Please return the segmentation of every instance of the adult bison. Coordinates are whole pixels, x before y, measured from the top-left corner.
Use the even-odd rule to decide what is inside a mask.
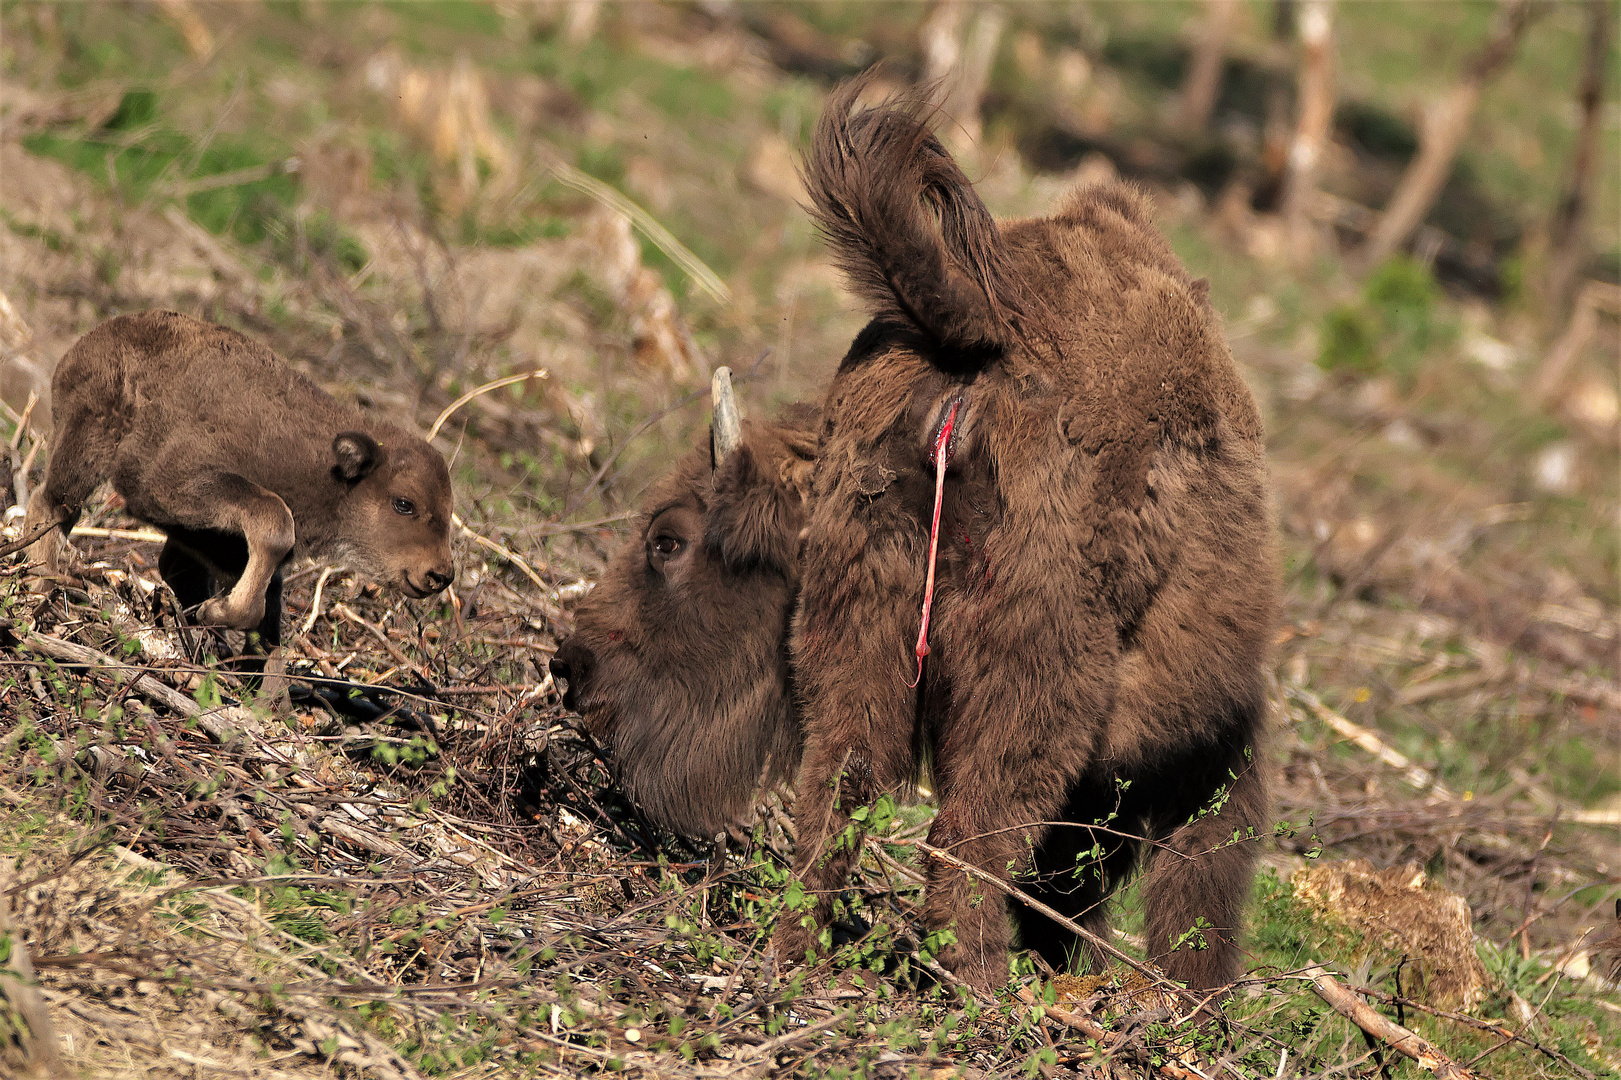
[[[720,407],[713,439],[658,485],[643,506],[641,539],[618,555],[551,664],[572,705],[608,743],[627,788],[654,817],[686,833],[712,832],[746,813],[762,782],[798,769],[796,872],[818,901],[814,919],[777,929],[778,956],[804,956],[858,854],[845,839],[851,809],[908,786],[929,761],[939,806],[929,842],[1021,887],[1095,931],[1105,929],[1104,900],[1142,857],[1148,952],[1169,974],[1199,989],[1222,985],[1239,971],[1236,931],[1251,878],[1254,843],[1235,842],[1265,825],[1265,782],[1257,745],[1266,709],[1264,661],[1277,593],[1261,425],[1205,295],[1150,224],[1146,200],[1122,185],[1077,189],[1046,219],[995,221],[912,105],[859,106],[859,83],[834,94],[804,166],[814,214],[872,318],[837,369],[819,417],[743,427],[738,446]],[[1012,929],[1005,897],[947,860],[928,858],[925,922],[956,932],[941,961],[976,987],[1003,984]],[[1057,967],[1078,958],[1075,937],[1021,904],[1011,912],[1023,942]]]

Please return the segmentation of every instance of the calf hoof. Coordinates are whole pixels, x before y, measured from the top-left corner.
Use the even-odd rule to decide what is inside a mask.
[[[200,625],[219,626],[244,631],[253,629],[259,625],[264,615],[264,605],[262,599],[257,603],[236,608],[232,606],[228,596],[211,598],[198,608],[197,620]]]

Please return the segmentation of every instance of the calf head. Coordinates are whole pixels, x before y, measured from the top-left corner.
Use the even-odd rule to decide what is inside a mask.
[[[634,538],[615,555],[596,587],[576,610],[576,632],[561,644],[549,667],[554,677],[566,683],[565,706],[578,712],[609,751],[622,786],[655,821],[687,835],[710,835],[746,819],[760,788],[791,774],[800,754],[799,730],[790,690],[787,638],[798,584],[798,547],[816,442],[813,417],[805,415],[782,422],[740,424],[719,405],[711,439],[655,485],[639,507]]]
[[[344,488],[338,506],[338,533],[336,545],[351,569],[374,578],[418,599],[431,595],[448,586],[455,576],[449,536],[453,504],[449,474],[443,457],[422,439],[398,429],[379,429],[380,439],[361,431],[340,432],[333,441],[333,476]]]

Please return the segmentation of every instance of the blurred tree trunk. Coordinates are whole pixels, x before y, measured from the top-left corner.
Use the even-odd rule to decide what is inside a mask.
[[[1602,310],[1621,317],[1621,286],[1597,281],[1588,281],[1576,299],[1574,312],[1565,330],[1543,358],[1530,384],[1530,398],[1536,404],[1547,407],[1556,403],[1576,362],[1597,331],[1599,314]]]
[[[1588,0],[1588,34],[1581,81],[1578,90],[1580,126],[1568,184],[1554,212],[1549,229],[1549,249],[1551,253],[1547,292],[1550,314],[1557,319],[1568,309],[1582,265],[1588,253],[1586,230],[1600,124],[1600,108],[1606,57],[1611,44],[1610,13],[1611,0]]]
[[[1458,84],[1426,112],[1418,153],[1398,182],[1397,187],[1368,240],[1361,256],[1365,267],[1377,266],[1403,245],[1426,216],[1446,182],[1456,156],[1468,134],[1484,88],[1511,60],[1525,31],[1542,9],[1527,0],[1499,0],[1497,15],[1487,41],[1466,64],[1464,75]]]
[[[1286,81],[1281,78],[1270,78],[1267,83],[1260,158],[1261,176],[1251,200],[1255,210],[1278,210],[1282,200],[1289,150],[1294,132],[1292,95]],[[1267,67],[1280,71],[1289,66],[1292,58],[1298,5],[1296,0],[1276,0],[1273,9],[1269,39],[1265,54]]]
[[[200,59],[208,57],[214,50],[214,38],[206,23],[191,6],[188,0],[159,0],[160,7],[176,26],[194,57]]]
[[[1332,0],[1307,0],[1300,12],[1299,33],[1301,40],[1298,123],[1290,147],[1284,184],[1283,213],[1286,223],[1291,257],[1302,262],[1313,253],[1315,231],[1310,214],[1320,160],[1330,135],[1335,101],[1332,35]]]
[[[940,0],[928,14],[919,30],[924,61],[924,79],[932,87],[933,99],[948,123],[940,130],[943,143],[957,156],[970,160],[976,156],[981,133],[980,110],[1005,21],[1005,14],[995,5],[973,5],[974,19],[963,29],[970,6],[959,0]]]
[[[1188,135],[1199,135],[1207,130],[1218,100],[1222,80],[1226,41],[1237,7],[1236,0],[1205,0],[1206,13],[1182,90],[1179,125]]]
[[[595,36],[600,19],[601,9],[598,0],[569,0],[564,17],[564,37],[567,42],[574,45],[583,44]]]

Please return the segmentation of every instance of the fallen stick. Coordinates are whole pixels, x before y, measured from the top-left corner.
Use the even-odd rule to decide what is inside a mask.
[[[119,687],[129,685],[134,692],[196,722],[199,728],[220,743],[227,743],[241,734],[241,729],[228,723],[225,715],[243,717],[244,710],[233,708],[215,710],[205,709],[190,697],[137,668],[91,648],[31,631],[24,640],[24,645],[57,660],[90,668],[92,675],[107,679]]]
[[[1313,715],[1350,741],[1400,772],[1409,784],[1448,800],[1460,802],[1467,802],[1427,770],[1419,766],[1384,742],[1377,733],[1348,719],[1327,706],[1312,692],[1296,687],[1285,687],[1284,694],[1305,706]],[[1561,823],[1599,827],[1612,827],[1621,823],[1621,810],[1562,809]],[[1500,681],[1495,675],[1491,681]],[[1500,678],[1512,677],[1507,673]]]
[[[547,584],[533,568],[522,558],[498,543],[472,530],[457,515],[452,514],[452,522],[462,534],[477,544],[494,552],[521,571],[536,585],[543,590],[549,590]]]
[[[1471,1027],[1479,1031],[1502,1038],[1506,1042],[1516,1042],[1540,1052],[1569,1069],[1583,1080],[1597,1080],[1594,1074],[1571,1060],[1559,1051],[1546,1046],[1517,1032],[1477,1018],[1455,1012],[1438,1009],[1415,1000],[1372,988],[1359,986],[1352,989],[1355,994],[1418,1010],[1440,1018]]]
[[[340,568],[328,566],[322,569],[314,589],[310,609],[306,618],[299,630],[300,635],[307,635],[312,629],[321,614],[321,605],[323,589],[330,576]]]
[[[1457,1064],[1418,1034],[1388,1019],[1368,1005],[1320,966],[1312,966],[1303,972],[1304,976],[1311,979],[1314,992],[1337,1012],[1353,1023],[1364,1032],[1417,1063],[1420,1068],[1432,1072],[1441,1080],[1479,1080],[1478,1075]]]
[[[1403,774],[1403,778],[1415,788],[1430,790],[1437,795],[1449,799],[1455,798],[1454,793],[1435,776],[1384,742],[1374,731],[1348,719],[1327,706],[1314,694],[1300,687],[1285,687],[1284,693],[1307,708],[1316,718],[1361,748]]]
[[[3,558],[28,547],[43,537],[52,529],[57,527],[55,522],[44,522],[31,533],[9,543],[0,546],[0,558]]]

